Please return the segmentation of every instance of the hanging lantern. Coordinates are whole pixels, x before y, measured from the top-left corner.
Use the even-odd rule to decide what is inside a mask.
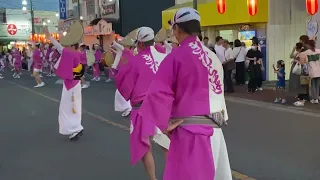
[[[216,0],[218,12],[221,14],[224,14],[226,10],[226,0]]]
[[[317,13],[318,11],[318,0],[306,0],[306,7],[308,14],[313,15]]]
[[[257,14],[258,6],[258,0],[247,0],[248,11],[251,16],[255,16]]]

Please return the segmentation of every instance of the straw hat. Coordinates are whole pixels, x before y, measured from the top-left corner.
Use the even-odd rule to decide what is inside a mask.
[[[161,28],[157,34],[156,33],[155,39],[154,39],[156,43],[162,42],[166,40],[167,36],[167,32],[165,28]]]
[[[59,39],[60,44],[64,46],[68,46],[73,45],[77,43],[82,39],[84,31],[84,29],[81,21],[73,19],[70,19],[62,21],[59,24],[59,30],[63,32],[62,35],[61,37],[60,35],[60,41]]]

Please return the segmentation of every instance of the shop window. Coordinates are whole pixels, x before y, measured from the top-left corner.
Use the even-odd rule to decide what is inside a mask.
[[[3,23],[7,23],[6,13],[5,8],[3,11],[1,8],[0,13],[0,22]]]

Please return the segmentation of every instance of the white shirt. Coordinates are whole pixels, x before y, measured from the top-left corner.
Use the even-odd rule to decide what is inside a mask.
[[[225,55],[224,53],[225,57],[225,62],[227,60],[234,59],[235,58],[233,52],[233,51],[230,47],[226,50],[225,51]]]
[[[247,51],[246,48],[242,47],[235,47],[233,50],[233,54],[235,59],[236,58],[235,62],[244,62],[246,58]]]
[[[217,57],[219,58],[220,62],[224,62],[225,60],[225,48],[221,45],[215,45],[215,49]]]

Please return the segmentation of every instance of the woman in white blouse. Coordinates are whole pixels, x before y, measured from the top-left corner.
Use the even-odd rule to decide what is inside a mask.
[[[233,54],[235,59],[236,65],[236,75],[235,80],[236,78],[236,84],[239,85],[244,85],[245,83],[245,61],[247,52],[246,48],[242,47],[241,41],[238,39],[237,38],[234,42]]]

